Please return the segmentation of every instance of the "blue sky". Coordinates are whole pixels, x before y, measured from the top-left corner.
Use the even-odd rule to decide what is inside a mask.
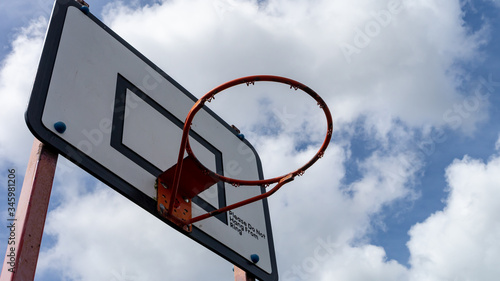
[[[496,198],[500,200],[500,124],[500,68],[500,2],[493,0],[448,1],[444,2],[384,0],[376,1],[257,1],[235,0],[191,1],[89,1],[91,12],[195,95],[199,96],[216,85],[240,76],[259,73],[287,76],[307,84],[324,98],[333,112],[335,134],[327,155],[306,175],[272,197],[270,203],[280,280],[493,280],[500,272],[496,265],[500,254],[500,223]],[[160,280],[161,273],[150,262],[155,259],[168,259],[161,247],[180,252],[188,249],[211,261],[194,270],[181,263],[167,262],[164,266],[174,274],[183,271],[183,281],[205,276],[210,280],[232,278],[231,265],[174,233],[138,208],[64,159],[60,158],[49,211],[36,280]],[[0,167],[4,171],[14,166],[20,179],[25,169],[33,138],[22,119],[38,61],[52,1],[31,1],[3,1],[0,5],[0,92],[1,106]],[[322,135],[322,127],[315,125],[316,112],[300,107],[301,103],[290,99],[246,96],[233,101],[247,106],[215,107],[216,113],[238,125],[257,148],[263,161],[265,175],[273,175],[292,168],[314,150]],[[334,249],[325,260],[313,256],[319,239],[331,241]],[[133,242],[126,237],[140,237],[141,228],[155,233]],[[140,261],[135,257],[143,245],[150,256]],[[156,242],[157,232],[166,232],[171,241]],[[127,223],[126,217],[142,222],[140,229]],[[121,253],[114,240],[130,247]],[[288,113],[291,119],[283,121],[277,112]],[[190,255],[179,254],[179,260],[195,259]],[[0,194],[0,202],[6,202],[6,191]],[[0,236],[4,240],[8,233],[1,227]],[[113,216],[106,213],[117,209],[121,211]],[[7,213],[0,209],[4,222]]]

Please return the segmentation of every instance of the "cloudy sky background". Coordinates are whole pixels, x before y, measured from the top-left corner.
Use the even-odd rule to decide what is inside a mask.
[[[500,274],[500,218],[500,142],[499,138],[500,72],[500,3],[496,0],[401,1],[383,0],[329,1],[282,0],[104,1],[89,0],[90,11],[197,97],[223,82],[242,76],[257,74],[281,75],[297,80],[311,87],[325,99],[334,117],[334,136],[326,155],[302,177],[291,183],[269,199],[280,280],[496,280]],[[59,159],[37,272],[36,280],[198,280],[233,280],[232,265],[173,230],[63,158]],[[37,66],[52,5],[50,0],[1,1],[0,6],[0,165],[3,181],[7,182],[7,169],[16,168],[19,190],[33,140],[23,116]],[[321,111],[296,95],[268,96],[264,85],[256,93],[217,99],[212,108],[231,124],[236,124],[259,151],[266,176],[281,174],[305,162],[320,145],[324,132]],[[7,192],[5,187],[0,195],[2,221],[7,222]],[[5,242],[9,234],[3,226],[0,230],[0,240]]]

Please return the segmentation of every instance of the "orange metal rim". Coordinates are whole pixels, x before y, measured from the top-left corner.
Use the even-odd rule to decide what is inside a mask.
[[[278,182],[287,176],[293,178],[296,176],[300,176],[319,159],[323,157],[325,151],[331,141],[333,129],[333,120],[329,109],[326,103],[317,93],[307,86],[301,83],[291,79],[283,77],[270,75],[256,75],[252,76],[243,77],[229,81],[215,88],[210,91],[197,101],[188,114],[186,120],[184,127],[184,132],[189,131],[193,120],[196,113],[203,107],[205,103],[211,101],[215,95],[227,89],[241,84],[252,85],[256,82],[266,81],[269,82],[275,82],[289,85],[291,89],[299,89],[306,93],[314,99],[315,99],[318,105],[323,111],[325,115],[327,123],[327,132],[323,143],[315,155],[304,165],[298,169],[290,173],[277,177],[261,180],[242,180],[230,178],[216,173],[205,167],[195,156],[190,146],[189,138],[185,138],[185,149],[190,156],[205,170],[213,176],[222,181],[235,185],[262,185],[266,186]]]

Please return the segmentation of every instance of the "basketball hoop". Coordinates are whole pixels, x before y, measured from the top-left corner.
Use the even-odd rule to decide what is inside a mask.
[[[175,167],[175,172],[171,169],[158,177],[159,184],[171,184],[167,196],[170,196],[168,208],[158,203],[158,209],[162,215],[178,224],[186,229],[190,229],[190,224],[210,217],[254,202],[268,197],[273,194],[285,184],[293,181],[296,176],[300,176],[319,159],[323,157],[325,151],[328,146],[332,136],[333,127],[331,114],[325,102],[318,94],[308,87],[296,81],[283,77],[267,75],[258,75],[239,78],[225,83],[211,90],[196,102],[188,114],[185,120],[177,164]],[[235,179],[218,174],[205,167],[196,157],[191,148],[189,141],[189,132],[195,115],[206,103],[212,101],[215,95],[227,89],[242,84],[251,85],[262,81],[282,83],[290,86],[290,89],[301,90],[316,100],[317,104],[324,112],[327,122],[327,132],[323,144],[317,152],[305,165],[290,173],[277,177],[260,180],[245,180]],[[179,185],[181,181],[181,173],[186,170],[189,173],[203,174],[207,179],[208,184],[203,184],[207,187],[215,182],[222,181],[236,186],[245,185],[252,185],[268,187],[270,184],[277,183],[272,189],[264,193],[239,202],[204,214],[190,219],[190,207],[186,218],[186,212],[182,218],[174,214],[176,209],[182,201],[190,201],[185,196],[178,198]],[[192,190],[204,191],[197,186],[183,187],[183,194],[193,193]],[[188,155],[189,168],[183,169],[184,157],[186,151]],[[192,164],[194,162],[200,171],[193,172]],[[169,178],[168,183],[165,176],[168,172]]]

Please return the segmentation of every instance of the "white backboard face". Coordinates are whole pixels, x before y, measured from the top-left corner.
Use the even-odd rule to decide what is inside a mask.
[[[50,24],[32,94],[26,115],[28,125],[35,136],[152,214],[161,219],[156,210],[156,192],[154,185],[158,175],[176,164],[184,118],[197,99],[92,15],[81,12],[76,1],[57,0]],[[192,232],[185,234],[261,280],[277,280],[277,273],[270,221],[266,199],[196,223]],[[194,152],[202,163],[210,169],[226,176],[242,179],[262,179],[262,171],[258,155],[249,143],[238,138],[236,132],[226,123],[208,109],[202,109],[193,122],[190,142]],[[193,199],[193,217],[262,193],[262,188],[255,186],[235,188],[220,181]],[[67,126],[64,132],[56,130],[54,123],[63,122]],[[261,260],[255,264],[250,261],[253,254],[257,254]]]

